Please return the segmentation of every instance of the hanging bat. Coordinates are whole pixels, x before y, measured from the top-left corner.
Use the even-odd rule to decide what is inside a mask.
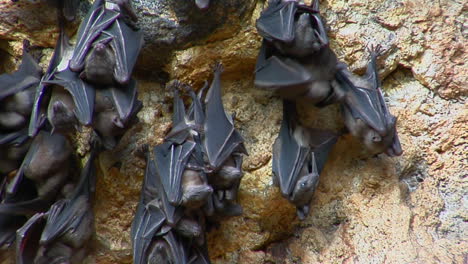
[[[91,125],[95,98],[95,91],[93,87],[79,78],[76,73],[72,72],[68,66],[72,50],[67,37],[64,32],[63,27],[61,27],[59,38],[53,55],[47,71],[36,90],[35,100],[29,128],[29,134],[35,136],[47,118],[52,127],[52,132],[68,132],[72,128],[76,128],[79,124],[86,125]],[[50,101],[46,100],[50,97]]]
[[[273,161],[272,165],[274,185],[279,186],[283,196],[296,206],[299,219],[304,220],[309,213],[310,209],[310,203],[314,192],[318,184],[320,174],[326,162],[329,152],[336,142],[337,136],[331,132],[319,130],[309,130],[301,126],[297,119],[296,107],[295,103],[283,100],[283,119],[279,134],[273,146]]]
[[[32,193],[36,194],[36,198],[22,199],[17,199],[0,204],[0,213],[16,215],[26,215],[47,210],[52,201],[65,183],[69,175],[70,161],[72,151],[69,142],[63,135],[59,134],[50,135],[50,132],[41,131],[33,140],[29,149],[18,171],[7,188],[7,192],[9,196],[13,196],[24,193]],[[25,185],[28,189],[31,181],[35,187],[32,192],[24,189]]]
[[[131,230],[131,234],[133,246],[133,262],[136,264],[148,263],[146,253],[153,239],[153,236],[159,231],[167,218],[163,208],[162,210],[157,200],[158,190],[162,189],[156,177],[156,169],[153,162],[151,160],[147,152],[147,164],[140,198],[132,225]],[[175,208],[168,203],[166,203],[169,216],[175,216]]]
[[[255,77],[255,85],[264,89],[269,89],[276,92],[283,98],[289,100],[306,100],[319,106],[323,106],[339,100],[339,95],[334,92],[335,87],[334,76],[338,63],[335,53],[330,49],[326,31],[319,13],[318,1],[313,1],[312,6],[300,5],[295,1],[276,0],[271,2],[257,21],[257,29],[264,39],[257,61]]]
[[[157,173],[161,179],[166,193],[171,203],[176,206],[182,205],[188,208],[198,208],[204,204],[207,198],[212,192],[212,188],[207,185],[207,180],[204,171],[204,161],[200,143],[200,133],[202,133],[202,124],[204,116],[199,99],[191,88],[185,87],[192,97],[193,121],[186,113],[184,104],[179,95],[179,90],[183,85],[176,81],[172,86],[174,94],[173,128],[166,137],[166,142],[159,146],[155,147],[154,151]]]
[[[80,78],[91,83],[101,85],[126,85],[130,80],[132,71],[136,61],[143,42],[143,37],[141,32],[133,30],[126,22],[124,17],[128,17],[135,21],[137,17],[133,11],[129,0],[120,0],[112,1],[96,0],[92,7],[80,26],[78,33],[77,42],[71,58],[69,68],[74,72],[79,73]]]
[[[95,188],[95,180],[94,153],[92,153],[81,173],[79,182],[76,188],[69,198],[60,200],[53,204],[47,213],[39,213],[32,217],[17,233],[17,263],[21,264],[32,263],[45,263],[49,262],[56,263],[75,263],[80,262],[79,258],[83,258],[83,251],[86,243],[92,235],[93,227],[93,217],[91,203]]]
[[[342,106],[345,123],[346,126],[353,136],[361,139],[368,150],[374,154],[378,154],[384,152],[389,156],[398,156],[402,154],[402,150],[396,129],[396,124],[397,118],[390,113],[386,105],[381,89],[377,66],[377,57],[380,52],[380,46],[370,48],[370,59],[365,76],[359,77],[354,75],[346,69],[342,69],[336,73],[336,78],[341,87],[345,95]]]
[[[157,173],[156,164],[147,153],[147,165],[140,199],[132,226],[131,233],[133,244],[133,249],[134,263],[138,264],[149,263],[165,263],[171,259],[176,258],[174,263],[183,263],[185,251],[178,252],[178,243],[173,243],[175,238],[172,230],[182,231],[187,230],[185,222],[188,222],[183,219],[183,209],[172,205],[169,201],[160,178]],[[172,250],[176,250],[177,254],[172,256]],[[193,225],[189,224],[188,229],[193,229]],[[170,232],[172,237],[166,237]]]
[[[203,145],[203,151],[206,155],[208,167],[212,172],[209,176],[209,182],[214,188],[213,198],[213,202],[221,202],[225,200],[234,201],[237,199],[237,191],[243,174],[241,169],[242,163],[242,155],[247,155],[243,138],[234,126],[232,117],[225,112],[221,97],[221,83],[220,76],[223,69],[221,64],[216,64],[215,69],[214,78],[205,99],[205,115]],[[219,210],[223,208],[218,206]]]
[[[39,83],[42,73],[42,69],[34,59],[27,51],[29,42],[25,41],[23,45],[23,50],[22,61],[17,71],[10,74],[6,73],[0,75],[0,142],[4,136],[4,133],[19,130],[25,126],[30,115],[33,101],[33,94],[35,90],[31,89]]]

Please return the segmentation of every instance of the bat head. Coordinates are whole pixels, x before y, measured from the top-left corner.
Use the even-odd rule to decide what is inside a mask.
[[[67,130],[71,128],[73,128],[77,121],[74,112],[66,106],[63,102],[59,101],[54,101],[51,108],[52,109],[48,114],[48,118],[53,128],[53,131],[62,130]]]

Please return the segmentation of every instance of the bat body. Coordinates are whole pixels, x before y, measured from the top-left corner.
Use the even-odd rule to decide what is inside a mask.
[[[380,81],[378,76],[376,60],[379,52],[379,47],[370,50],[371,57],[366,74],[363,78],[354,75],[344,68],[337,72],[336,77],[344,95],[342,106],[345,124],[353,136],[361,139],[367,149],[374,154],[378,154],[384,152],[389,156],[398,156],[403,154],[396,129],[396,117],[389,112],[382,94],[380,86]]]
[[[283,119],[279,135],[273,146],[273,180],[274,184],[280,187],[282,195],[297,207],[297,212],[298,216],[302,221],[309,214],[311,201],[315,190],[318,184],[320,174],[326,161],[329,152],[336,142],[338,136],[328,131],[306,129],[298,123],[295,103],[283,100]]]
[[[136,16],[131,7],[130,1],[109,1],[99,0],[94,2],[92,7],[80,26],[78,33],[78,40],[70,61],[70,69],[75,72],[79,73],[80,77],[90,83],[101,85],[126,85],[130,80],[131,73],[135,64],[143,42],[141,33],[132,29],[123,18],[126,16],[136,20]]]
[[[93,229],[93,216],[91,206],[91,202],[95,187],[95,178],[94,153],[92,153],[81,173],[80,180],[76,188],[68,198],[60,200],[53,204],[47,213],[39,213],[33,216],[17,233],[17,244],[16,251],[17,263],[21,264],[32,263],[80,263],[84,255],[85,245],[91,236]]]
[[[71,147],[68,141],[63,135],[59,134],[50,135],[50,132],[41,131],[33,140],[23,161],[15,176],[8,185],[6,193],[7,200],[0,204],[0,214],[19,215],[26,215],[47,210],[53,200],[62,188],[67,180],[70,172]]]
[[[335,102],[340,99],[335,92],[336,83],[334,79],[338,63],[335,53],[330,49],[324,25],[319,14],[318,1],[313,1],[312,6],[299,5],[297,1],[274,0],[270,3],[257,21],[257,29],[264,39],[257,61],[255,83],[257,87],[274,91],[279,94],[282,98],[290,100],[305,100],[321,106]]]

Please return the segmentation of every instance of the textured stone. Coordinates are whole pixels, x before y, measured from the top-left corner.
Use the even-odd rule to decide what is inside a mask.
[[[245,158],[243,168],[245,172],[238,197],[245,214],[224,221],[208,235],[209,253],[215,263],[466,263],[468,219],[468,160],[468,114],[466,100],[467,91],[466,12],[463,2],[423,0],[354,1],[334,0],[320,3],[330,31],[331,44],[341,59],[357,73],[363,73],[369,56],[364,47],[370,44],[382,44],[385,51],[379,63],[383,86],[390,110],[398,119],[398,130],[404,151],[402,157],[369,156],[358,141],[349,135],[343,135],[333,150],[323,172],[312,204],[310,216],[303,223],[296,219],[295,208],[284,199],[271,181],[271,150],[281,122],[281,102],[276,96],[253,88],[253,72],[260,41],[255,29],[255,22],[264,3],[252,1],[223,1],[215,6],[217,12],[227,12],[222,8],[225,2],[233,8],[242,2],[247,5],[222,23],[212,17],[212,27],[196,34],[202,25],[189,26],[192,16],[200,16],[197,9],[188,11],[186,25],[170,28],[173,33],[165,35],[147,35],[147,47],[144,60],[138,67],[142,76],[147,76],[149,65],[158,66],[156,47],[177,40],[163,68],[170,76],[191,84],[197,89],[212,76],[212,66],[217,61],[223,62],[226,69],[223,75],[223,99],[229,113],[236,112],[236,126],[245,137],[249,156]],[[172,94],[153,80],[139,80],[139,91],[144,107],[138,115],[140,122],[129,131],[115,151],[102,153],[99,157],[99,174],[95,205],[96,231],[89,263],[131,263],[130,226],[139,196],[145,163],[135,152],[141,144],[157,145],[170,128],[172,109]],[[337,105],[320,109],[300,104],[301,119],[306,125],[344,131]],[[155,10],[135,0],[135,5],[140,15],[149,17],[142,20],[146,32],[159,21],[171,22],[182,16],[172,13],[157,19],[158,14],[179,8],[181,12],[194,4],[189,1],[177,7],[169,0],[162,6],[168,10]],[[148,71],[157,73],[159,69]]]

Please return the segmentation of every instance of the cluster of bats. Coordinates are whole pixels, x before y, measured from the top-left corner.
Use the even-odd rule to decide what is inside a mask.
[[[352,135],[360,139],[365,147],[373,154],[385,153],[390,156],[400,156],[402,151],[396,130],[396,117],[390,114],[384,100],[381,90],[376,60],[381,51],[379,46],[370,48],[370,60],[365,77],[361,77],[353,75],[344,63],[339,62],[334,51],[330,48],[325,27],[319,12],[319,1],[314,0],[310,6],[295,0],[272,0],[256,22],[257,30],[264,40],[257,59],[255,85],[260,88],[275,91],[283,100],[283,120],[279,134],[273,146],[273,158],[272,167],[274,184],[279,187],[283,196],[296,206],[298,218],[304,219],[310,211],[310,203],[319,180],[319,176],[326,162],[329,152],[337,141],[338,135],[330,131],[308,128],[300,124],[296,110],[296,102],[305,102],[321,108],[337,102],[341,105],[345,125]]]
[[[62,1],[49,1],[58,8],[60,34],[47,70],[43,73],[35,58],[28,53],[28,47],[25,43],[21,65],[15,73],[0,75],[0,173],[0,248],[7,248],[16,241],[16,262],[21,264],[40,263],[81,263],[86,254],[86,245],[94,230],[92,207],[92,200],[95,188],[95,177],[94,158],[99,150],[114,148],[123,134],[136,120],[136,115],[142,107],[142,103],[138,101],[136,81],[130,77],[143,43],[143,36],[135,26],[136,16],[129,1],[95,1],[79,28],[77,42],[71,46],[63,25],[74,18],[79,0]],[[93,128],[92,150],[86,163],[80,173],[78,161],[74,153],[70,137],[84,126]]]
[[[221,88],[220,77],[223,67],[218,63],[215,68],[214,77],[205,98],[203,95],[208,83],[197,94],[189,87],[177,82],[172,85],[174,96],[173,126],[162,144],[147,152],[147,165],[140,200],[132,227],[131,237],[133,241],[134,263],[209,263],[204,232],[210,223],[215,223],[222,217],[240,215],[243,209],[236,203],[238,190],[243,173],[242,168],[243,155],[247,154],[242,136],[234,127],[233,117],[226,113],[221,98]],[[193,100],[187,110],[183,101],[179,95],[180,90],[187,92]]]
[[[80,26],[76,43],[72,46],[64,31],[64,24],[74,19],[79,0],[47,1],[58,7],[60,34],[49,66],[44,74],[35,59],[28,53],[29,43],[25,42],[21,65],[15,73],[0,75],[0,195],[0,248],[7,248],[16,241],[17,263],[81,263],[86,254],[86,245],[94,230],[92,204],[96,181],[94,159],[100,149],[114,149],[123,133],[135,122],[143,104],[137,99],[137,85],[131,75],[144,40],[136,25],[137,19],[129,0],[96,0]],[[400,156],[402,151],[396,130],[396,117],[389,112],[382,95],[376,60],[382,51],[379,46],[370,48],[370,60],[365,77],[359,77],[350,72],[330,48],[327,35],[316,0],[309,6],[295,0],[271,0],[257,21],[258,32],[264,38],[255,69],[255,86],[276,92],[283,99],[283,118],[279,134],[273,145],[273,183],[280,188],[282,195],[297,207],[297,216],[302,220],[307,217],[320,174],[339,135],[331,131],[307,127],[301,124],[296,108],[297,102],[305,102],[320,107],[340,103],[346,128],[373,154],[385,153],[390,156]],[[234,117],[226,113],[221,98],[221,64],[216,64],[211,85],[207,84],[196,93],[191,87],[176,81],[169,85],[174,94],[172,129],[166,136],[163,143],[151,149],[145,147],[147,165],[139,203],[131,229],[134,263],[209,263],[205,232],[222,218],[242,214],[242,207],[236,202],[242,175],[243,156],[247,154],[243,138],[234,126]],[[83,126],[93,128],[92,150],[83,168],[79,170],[69,137],[74,132],[80,132]],[[208,8],[210,0],[194,0],[199,10]],[[182,98],[185,94],[192,99],[187,108]]]

